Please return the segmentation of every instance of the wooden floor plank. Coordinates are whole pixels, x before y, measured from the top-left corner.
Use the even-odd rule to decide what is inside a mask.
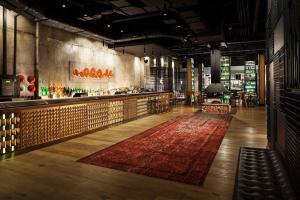
[[[81,163],[75,161],[97,151],[105,148],[141,132],[181,114],[190,113],[197,111],[197,109],[190,107],[177,107],[172,112],[157,115],[149,116],[134,121],[109,128],[95,133],[80,137],[61,143],[20,155],[0,162],[0,199],[26,199],[30,200],[51,199],[70,199],[75,200],[88,199],[101,199],[106,200],[110,199],[123,200],[127,199],[138,200],[174,200],[178,199],[183,200],[203,199],[208,200],[227,199],[231,199],[233,191],[238,154],[240,146],[262,147],[266,147],[266,116],[263,108],[247,108],[239,109],[236,115],[235,115],[217,154],[206,179],[202,187],[154,178],[90,165]]]

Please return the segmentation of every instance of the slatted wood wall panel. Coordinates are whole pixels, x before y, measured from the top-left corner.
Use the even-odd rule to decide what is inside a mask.
[[[270,141],[274,148],[280,152],[282,156],[296,192],[300,195],[300,127],[300,61],[300,39],[299,35],[300,25],[300,7],[296,0],[287,1],[283,0],[271,0],[272,7],[268,16],[267,29],[267,45],[266,50],[268,69],[272,68],[270,63],[274,63],[274,88],[271,84],[272,73],[267,75],[267,79],[268,97],[267,101],[268,105],[268,134]],[[274,55],[272,53],[274,38],[272,37],[276,24],[281,17],[284,17],[285,41],[284,47]],[[274,94],[274,107],[272,107],[272,94]]]

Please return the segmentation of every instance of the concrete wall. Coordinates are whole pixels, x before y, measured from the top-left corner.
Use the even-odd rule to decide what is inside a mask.
[[[40,79],[40,86],[48,85],[51,81],[71,87],[78,87],[88,89],[101,89],[105,90],[123,87],[138,86],[143,86],[144,74],[144,65],[143,60],[132,55],[120,52],[110,49],[103,45],[102,41],[98,41],[84,37],[79,35],[43,25],[40,25],[39,65]],[[36,23],[22,16],[18,16],[17,49],[17,74],[21,74],[26,76],[33,75],[34,71],[35,51],[35,37]],[[73,68],[84,68],[86,67],[93,67],[101,69],[112,69],[114,74],[114,78],[101,80],[83,79],[77,79],[69,75]],[[14,16],[17,14],[8,10],[8,31],[7,35],[8,61],[8,74],[12,74],[13,70],[13,42]],[[2,56],[3,52],[2,43],[2,30],[3,26],[2,22],[3,8],[0,6],[0,74],[2,74]]]
[[[34,52],[35,30],[35,23],[22,16],[18,17],[17,41],[17,74],[22,74],[33,75],[34,57]],[[7,51],[8,49],[7,56],[7,60],[8,74],[13,74],[13,48],[14,42],[13,44],[14,30],[14,17],[17,13],[7,10]],[[1,71],[0,69],[0,74],[2,74],[3,46],[3,18],[2,20],[3,14],[3,9],[4,8],[0,7],[0,65]]]
[[[143,74],[142,74],[144,65],[141,59],[125,53],[115,51],[104,46],[102,42],[86,38],[75,34],[69,33],[65,31],[42,25],[41,24],[40,29],[40,78],[43,82],[40,84],[47,84],[51,81],[54,81],[70,87],[78,87],[90,89],[112,89],[121,87],[138,86],[143,85]],[[93,67],[104,70],[105,69],[113,69],[114,77],[110,79],[95,80],[91,79],[80,79],[69,76],[69,72],[72,72],[74,68],[82,69],[86,67]]]

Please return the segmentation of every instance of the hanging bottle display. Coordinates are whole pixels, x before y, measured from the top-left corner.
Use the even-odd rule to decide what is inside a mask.
[[[191,73],[192,87],[192,96],[191,100],[193,104],[195,101],[195,90],[196,92],[195,87],[196,82],[195,79],[195,70],[194,63],[194,59],[192,59],[191,64]]]
[[[245,66],[245,92],[249,94],[250,93],[256,93],[256,68],[255,61],[246,61]]]
[[[221,59],[221,63],[220,61],[221,67],[220,66],[221,71],[221,75],[220,73],[221,77],[220,78],[221,82],[224,86],[226,88],[229,90],[230,90],[230,82],[231,78],[230,69],[230,57],[226,56],[222,56]]]

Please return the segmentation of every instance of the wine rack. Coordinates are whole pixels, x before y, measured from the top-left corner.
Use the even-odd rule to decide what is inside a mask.
[[[222,84],[223,84],[225,88],[229,90],[230,89],[231,73],[230,69],[231,61],[230,57],[226,56],[222,56],[220,61],[221,65],[220,71],[221,69],[221,75],[220,79]]]
[[[247,94],[256,93],[257,86],[256,79],[256,68],[255,61],[247,61],[245,64],[245,91]]]
[[[60,138],[76,135],[84,132],[88,130],[88,120],[87,115],[88,117],[87,105],[85,104],[78,104],[80,105],[76,105],[64,106],[60,107],[60,113],[61,117],[60,122],[61,131]]]
[[[34,119],[34,123],[33,125],[34,133],[37,137],[37,144],[42,144],[59,138],[60,134],[60,112],[59,107],[55,107],[51,108],[48,108],[36,110],[35,109],[33,113]]]
[[[108,102],[98,102],[100,103],[96,103],[88,104],[87,108],[88,112],[88,129],[91,130],[92,130],[107,126],[108,124]]]
[[[28,110],[21,112],[21,127],[22,133],[20,136],[20,148],[24,148],[36,145],[37,143],[38,145],[37,132],[34,131],[35,128],[34,124],[36,124],[35,119],[35,114],[34,110],[32,110],[26,111]]]
[[[124,120],[127,120],[132,119],[137,117],[137,99],[135,98],[130,99],[124,100]]]
[[[110,125],[116,123],[122,122],[124,118],[124,111],[123,107],[124,107],[123,101],[119,100],[113,100],[115,101],[110,101],[108,105],[108,125]]]
[[[24,148],[57,140],[66,137],[78,134],[87,131],[86,105],[75,105],[44,108],[29,110],[25,110],[21,112],[21,127],[22,133],[20,139],[21,143],[20,148]]]
[[[19,150],[55,141],[72,136],[78,135],[86,132],[91,131],[114,124],[118,123],[151,113],[157,113],[169,111],[171,107],[170,97],[169,93],[161,93],[134,97],[128,97],[113,99],[93,100],[93,101],[71,104],[64,103],[60,104],[45,105],[32,107],[25,107],[8,110],[0,110],[0,136],[1,134],[0,148],[1,154],[9,153],[19,149]]]
[[[141,98],[137,99],[137,115],[138,117],[148,114],[150,109],[149,110],[150,104],[149,106],[149,101],[148,97],[144,97],[146,98]]]
[[[149,99],[150,103],[150,113],[161,113],[172,110],[171,109],[170,98],[169,94],[161,94],[159,95],[150,97]]]
[[[3,154],[11,152],[13,152],[17,149],[20,142],[19,138],[20,132],[20,118],[19,113],[15,113],[11,112],[13,113],[1,113],[0,127],[1,127],[0,133],[1,137],[0,148],[1,152],[0,153]]]

